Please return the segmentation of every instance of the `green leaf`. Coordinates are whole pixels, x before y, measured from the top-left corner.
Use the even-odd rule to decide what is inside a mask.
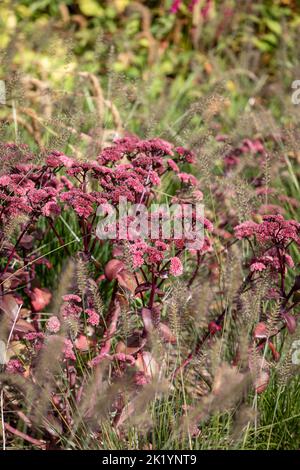
[[[272,33],[268,33],[263,35],[262,34],[261,39],[262,41],[267,42],[274,46],[276,46],[278,43],[278,39],[276,35]]]
[[[268,17],[265,21],[266,24],[269,29],[274,33],[279,36],[282,34],[282,29],[281,24],[277,21],[273,20],[269,18]]]
[[[272,49],[272,45],[267,42],[261,40],[257,38],[253,38],[252,41],[253,43],[260,51],[265,52],[270,52]]]

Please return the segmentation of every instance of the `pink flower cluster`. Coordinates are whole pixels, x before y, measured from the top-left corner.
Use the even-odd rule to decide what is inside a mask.
[[[93,326],[98,326],[99,324],[100,318],[98,313],[93,309],[86,309],[85,312],[88,316],[88,320],[87,318],[88,323],[92,325]]]
[[[279,214],[280,215],[265,215],[261,218],[264,220],[260,223],[256,223],[252,221],[247,221],[235,227],[235,236],[239,239],[255,237],[260,244],[269,242],[279,248],[284,248],[289,242],[293,241],[300,245],[300,223],[293,220],[285,220],[283,216]]]
[[[164,242],[160,241],[156,241],[153,246],[148,244],[143,241],[136,241],[131,247],[131,252],[133,255],[133,264],[134,268],[138,268],[144,265],[144,264],[149,266],[154,265],[159,266],[162,261],[166,258],[166,254],[170,246]],[[172,276],[180,276],[183,272],[183,266],[181,261],[179,257],[172,257],[169,261],[170,264],[169,271]]]
[[[160,202],[160,192],[157,188],[165,177],[173,177],[179,191],[190,193],[193,204],[203,198],[197,178],[188,171],[196,159],[193,152],[182,147],[177,147],[166,141],[158,138],[143,140],[135,136],[129,135],[114,141],[110,147],[104,148],[94,161],[82,162],[58,152],[53,151],[47,155],[43,163],[35,163],[33,155],[25,148],[12,145],[3,146],[3,154],[9,156],[13,154],[23,156],[15,160],[0,177],[0,243],[5,239],[5,228],[14,217],[22,216],[15,243],[1,243],[0,253],[4,267],[0,275],[0,282],[9,277],[9,289],[13,291],[19,287],[23,290],[19,301],[31,308],[32,320],[20,334],[21,339],[29,342],[28,348],[36,354],[46,342],[70,330],[63,342],[63,357],[67,360],[76,360],[74,349],[80,337],[86,338],[84,330],[88,324],[90,334],[102,333],[108,335],[104,327],[94,295],[99,285],[90,277],[80,296],[75,292],[64,297],[58,316],[52,315],[45,324],[45,328],[41,328],[37,320],[51,301],[51,293],[40,285],[41,278],[36,278],[37,266],[52,268],[50,262],[41,256],[36,256],[35,248],[43,244],[43,239],[50,231],[62,249],[68,250],[56,220],[63,211],[69,210],[75,214],[81,242],[80,253],[88,263],[94,258],[96,246],[102,242],[96,236],[97,209],[100,204],[113,205],[118,211],[120,196],[135,204],[143,204],[148,209],[153,202]],[[106,279],[117,281],[120,286],[141,297],[143,304],[152,309],[163,293],[161,287],[168,276],[180,276],[184,272],[181,256],[184,249],[193,257],[196,253],[188,245],[191,240],[185,234],[179,239],[172,234],[167,240],[160,230],[158,235],[145,241],[134,238],[129,239],[129,261],[133,266],[133,272],[128,272],[122,260],[115,260],[123,269]],[[205,252],[211,250],[211,241],[207,233],[213,230],[211,222],[205,218],[202,222],[206,231],[203,247],[197,251],[197,264]],[[7,370],[19,372],[24,371],[18,364],[11,361]],[[124,248],[118,237],[112,241],[115,249],[121,246],[120,253],[124,257]],[[78,332],[73,339],[73,330],[64,326],[74,324],[79,326]],[[191,216],[191,231],[196,222],[196,211]],[[158,213],[153,215],[160,220],[167,214]],[[154,212],[149,211],[149,223]],[[179,194],[177,204],[182,205]],[[87,342],[81,348],[88,349]],[[128,223],[132,220],[129,214]],[[18,268],[26,265],[26,269]]]
[[[177,257],[173,257],[172,259],[171,257],[170,268],[170,274],[174,276],[180,276],[183,272],[183,266],[181,260]]]
[[[66,319],[67,318],[72,317],[75,319],[79,318],[79,317],[83,310],[81,305],[82,299],[77,295],[72,294],[70,295],[65,295],[63,298],[64,303],[61,308],[61,313],[62,317]]]
[[[47,330],[51,332],[52,333],[56,333],[60,330],[61,324],[57,316],[51,316],[48,321],[47,324]]]
[[[262,143],[259,139],[244,139],[241,144],[234,148],[229,151],[224,157],[224,163],[227,169],[234,167],[239,163],[241,156],[250,153],[254,155],[261,156],[265,155],[266,151]],[[220,136],[216,139],[220,141],[226,140],[225,136]]]
[[[196,185],[196,179],[188,173],[179,173],[179,164],[189,164],[195,162],[195,157],[192,152],[182,147],[175,147],[170,143],[158,138],[142,140],[135,136],[127,136],[114,142],[112,146],[104,149],[96,160],[88,162],[79,162],[59,152],[52,152],[47,156],[45,165],[36,165],[28,163],[29,157],[24,161],[10,168],[8,173],[0,177],[0,196],[3,206],[1,215],[8,218],[21,213],[31,215],[36,218],[41,215],[47,217],[54,217],[60,214],[62,204],[72,208],[80,218],[86,219],[95,214],[96,207],[101,203],[118,203],[121,196],[125,197],[129,202],[137,203],[146,201],[150,197],[152,187],[160,184],[161,177],[169,171],[173,171],[186,184]],[[92,179],[96,182],[92,185],[96,190],[89,190],[87,181]]]
[[[258,253],[256,253],[250,262],[250,270],[252,273],[265,271],[267,269],[280,273],[282,281],[282,292],[284,289],[284,279],[287,269],[294,267],[294,262],[292,257],[289,252],[289,247],[293,242],[300,246],[300,223],[294,220],[285,220],[281,214],[274,215],[263,215],[261,223],[256,223],[252,221],[247,221],[235,227],[235,234],[238,239],[254,240],[258,246]],[[252,249],[254,248],[252,244]]]
[[[63,353],[65,358],[68,359],[72,360],[76,360],[76,357],[74,351],[73,345],[71,341],[72,340],[66,339],[64,341]]]
[[[10,359],[7,364],[6,367],[6,372],[10,374],[20,374],[22,375],[25,371],[25,369],[20,360],[16,359]]]

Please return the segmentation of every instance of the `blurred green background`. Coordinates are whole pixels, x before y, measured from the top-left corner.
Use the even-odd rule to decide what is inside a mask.
[[[227,99],[226,106],[225,130],[234,124],[237,115],[247,109],[250,99],[250,106],[268,106],[277,118],[284,120],[283,108],[286,104],[285,93],[291,94],[291,82],[300,76],[298,39],[300,26],[300,0],[246,1],[219,0],[145,1],[115,0],[104,1],[90,0],[65,1],[53,0],[2,0],[0,7],[0,18],[1,78],[6,80],[8,97],[18,102],[28,99],[18,80],[25,75],[39,79],[44,83],[44,90],[48,86],[62,92],[78,91],[77,74],[84,71],[96,74],[109,97],[121,107],[120,112],[127,117],[135,131],[147,120],[146,127],[156,125],[149,123],[150,109],[159,110],[159,120],[181,112],[190,102],[206,95],[217,87]],[[134,102],[139,111],[138,122],[128,117],[128,110],[132,110]],[[26,106],[35,107],[26,101]]]

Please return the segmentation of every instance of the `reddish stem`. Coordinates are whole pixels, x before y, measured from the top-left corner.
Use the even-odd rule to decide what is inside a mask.
[[[15,245],[8,258],[7,263],[4,269],[2,274],[5,274],[7,271],[9,267],[10,262],[15,254],[18,246],[21,241],[21,240],[25,234],[29,226],[29,223],[21,233]]]
[[[49,217],[48,219],[49,223],[52,229],[60,244],[64,249],[67,255],[70,256],[70,253],[67,246],[66,245],[64,241],[58,233],[51,219]]]
[[[5,423],[5,429],[9,432],[19,437],[36,446],[44,450],[46,449],[46,445],[43,441],[33,438],[30,436],[16,429],[9,424],[7,423]]]
[[[108,327],[104,334],[103,339],[104,343],[100,350],[99,354],[91,361],[91,365],[94,366],[98,365],[102,360],[108,357],[110,351],[111,345],[111,340],[115,333],[117,329],[117,325],[119,317],[121,310],[120,303],[116,297],[117,291],[117,283],[112,296],[110,307],[109,309],[110,311],[109,317],[107,323],[108,323]]]
[[[189,282],[188,283],[188,288],[190,288],[194,281],[198,273],[200,265],[201,255],[200,257],[200,253],[201,252],[197,251],[197,264],[193,274]]]

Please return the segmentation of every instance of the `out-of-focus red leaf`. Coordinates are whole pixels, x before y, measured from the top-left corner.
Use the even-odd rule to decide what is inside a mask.
[[[148,351],[143,351],[142,353],[138,353],[137,359],[136,361],[136,365],[139,371],[144,373],[147,377],[152,378],[158,375],[159,371],[159,366],[156,360],[154,359],[152,354]]]
[[[118,274],[124,270],[125,268],[125,264],[121,261],[117,259],[111,259],[106,265],[104,269],[105,275],[108,280],[111,281],[115,279],[117,279]]]
[[[87,337],[85,335],[81,334],[75,341],[75,346],[78,350],[82,351],[86,351],[89,349],[89,345]]]
[[[113,249],[112,253],[113,257],[119,257],[123,256],[124,252],[123,248],[119,246],[114,246]]]
[[[12,274],[8,272],[1,275],[0,276],[1,281],[3,281],[4,285],[7,289],[15,289],[19,286],[22,285],[27,284],[30,278],[29,272],[20,271],[16,273],[18,274]]]
[[[34,332],[36,331],[33,325],[25,320],[23,319],[19,319],[16,324],[14,328],[14,332],[19,333],[27,333]]]
[[[99,276],[96,280],[96,282],[97,284],[101,282],[106,279],[105,275],[103,274]]]
[[[269,383],[270,378],[270,374],[269,371],[265,370],[260,370],[255,379],[254,382],[255,389],[258,394],[259,394],[265,391]]]
[[[250,348],[249,361],[249,366],[252,377],[253,382],[256,392],[259,394],[266,390],[270,379],[270,366],[265,358],[256,354],[253,356]]]
[[[34,310],[34,311],[38,312],[43,310],[50,302],[52,297],[52,295],[49,290],[45,288],[42,289],[38,288],[34,288],[32,293],[31,294],[31,304]]]
[[[157,327],[158,330],[163,340],[169,343],[175,344],[176,342],[176,338],[170,329],[166,324],[160,322]],[[150,309],[144,307],[141,312],[144,325],[145,329],[147,333],[151,333],[153,331],[154,327],[152,317],[152,313]]]
[[[117,280],[120,286],[134,294],[137,287],[137,282],[135,276],[130,272],[126,268],[124,262],[117,259],[111,259],[106,265],[104,269],[105,275],[106,278],[111,281],[115,279]]]
[[[275,345],[270,341],[269,340],[268,345],[272,353],[273,358],[277,363],[280,359],[280,354],[276,349]]]
[[[287,328],[290,334],[293,334],[295,331],[297,327],[297,323],[296,318],[292,315],[288,313],[282,314],[285,321]]]
[[[137,286],[137,284],[136,280],[134,276],[131,272],[124,270],[123,270],[118,273],[116,277],[119,283],[119,285],[128,290],[132,293],[134,294]]]
[[[37,259],[34,264],[41,265],[45,265],[48,269],[52,269],[52,263],[46,258],[45,257]]]
[[[17,317],[20,317],[20,306],[15,297],[11,295],[6,295],[0,299],[0,310],[6,315],[8,320],[11,325],[16,321],[14,327],[14,333],[27,333],[36,331],[32,324],[28,322],[21,318],[19,318],[16,322]]]
[[[268,337],[269,336],[268,331],[268,329],[266,323],[262,322],[260,322],[255,326],[253,334],[255,338],[260,339],[264,339]]]
[[[177,341],[175,336],[172,332],[168,325],[167,325],[163,323],[159,323],[158,328],[164,341],[169,342],[167,343],[175,344]]]
[[[19,305],[13,295],[8,294],[2,297],[0,297],[0,310],[1,310],[9,317],[11,321],[15,320],[18,314],[19,310]]]
[[[34,237],[32,235],[26,234],[24,234],[19,244],[21,247],[30,250],[28,249],[32,249],[34,241]]]
[[[144,325],[146,331],[149,333],[153,330],[154,326],[153,327],[152,319],[151,310],[147,308],[143,307],[141,312]]]

